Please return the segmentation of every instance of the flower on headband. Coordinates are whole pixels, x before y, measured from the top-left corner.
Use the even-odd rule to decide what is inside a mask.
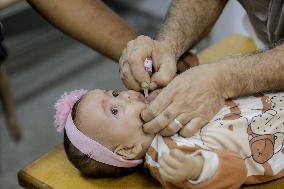
[[[69,93],[65,93],[60,97],[62,98],[58,99],[55,105],[56,112],[54,117],[55,119],[54,124],[58,132],[63,132],[65,127],[66,122],[69,114],[71,112],[74,105],[80,98],[88,92],[87,90],[82,89],[80,90],[76,90],[72,91],[68,94]]]

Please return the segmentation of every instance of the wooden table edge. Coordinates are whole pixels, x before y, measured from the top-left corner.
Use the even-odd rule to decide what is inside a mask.
[[[54,189],[54,188],[46,184],[32,176],[25,171],[25,169],[21,169],[18,173],[17,175],[18,179],[18,184],[26,189],[45,188],[43,189]]]
[[[17,174],[18,182],[19,185],[27,189],[43,188],[46,189],[54,189],[54,188],[47,184],[46,184],[40,180],[35,178],[35,177],[26,172],[26,168],[27,169],[38,161],[39,161],[46,156],[47,156],[47,153],[43,153],[45,154],[40,155],[35,161],[28,163],[20,170],[19,170]],[[63,145],[62,143],[57,145],[56,146],[51,148],[52,149],[48,151],[53,151],[58,149],[62,147]]]

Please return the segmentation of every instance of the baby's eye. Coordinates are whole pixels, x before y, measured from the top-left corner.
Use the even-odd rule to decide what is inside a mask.
[[[118,117],[118,108],[116,107],[112,107],[111,110],[112,115],[116,118]]]
[[[112,91],[112,93],[113,97],[117,97],[119,95],[119,91],[117,90],[116,90]]]

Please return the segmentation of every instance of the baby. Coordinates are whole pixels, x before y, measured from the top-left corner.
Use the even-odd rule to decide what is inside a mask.
[[[225,105],[214,118],[195,135],[189,139],[176,135],[169,137],[163,137],[159,135],[145,134],[142,129],[143,122],[140,117],[140,113],[147,105],[144,97],[141,93],[133,91],[108,91],[96,89],[91,91],[79,90],[64,95],[57,102],[55,106],[57,110],[55,117],[55,123],[58,131],[64,132],[64,146],[68,159],[84,174],[96,176],[118,176],[130,173],[142,163],[145,157],[145,165],[150,171],[151,175],[157,179],[166,188],[176,187],[185,188],[238,188],[243,184],[256,184],[279,178],[284,176],[284,150],[283,146],[284,136],[284,93],[278,93],[247,97],[234,100],[228,100]]]

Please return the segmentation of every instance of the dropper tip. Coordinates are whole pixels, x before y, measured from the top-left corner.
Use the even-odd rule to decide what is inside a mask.
[[[144,89],[144,96],[147,97],[148,95],[148,89]]]

